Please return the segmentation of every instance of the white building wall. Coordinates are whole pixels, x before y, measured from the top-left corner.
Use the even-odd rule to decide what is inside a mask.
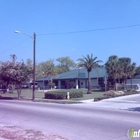
[[[37,82],[39,87],[43,87],[43,82],[41,81],[42,82]]]
[[[132,79],[132,84],[140,84],[140,79]],[[131,79],[127,79],[126,85],[127,84],[131,84]]]
[[[80,80],[80,88],[86,88],[86,84],[88,87],[88,80]],[[99,86],[98,81],[97,79],[91,79],[91,87],[94,87]]]
[[[86,85],[85,80],[80,80],[80,88],[86,88]]]
[[[99,86],[98,81],[98,79],[91,79],[91,87]]]

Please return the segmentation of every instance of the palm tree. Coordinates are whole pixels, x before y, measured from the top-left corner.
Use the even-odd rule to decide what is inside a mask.
[[[111,55],[105,65],[107,72],[109,76],[110,77],[114,79],[115,86],[116,84],[116,79],[123,79],[124,81],[124,87],[125,89],[126,80],[128,77],[131,78],[134,76],[135,72],[135,68],[136,64],[134,63],[131,64],[131,59],[129,58],[124,58],[126,57],[120,58],[119,59],[116,55],[112,55],[112,57]]]
[[[93,54],[90,55],[86,54],[88,55],[84,56],[83,57],[78,59],[79,63],[78,62],[78,67],[83,67],[87,69],[88,75],[88,90],[87,94],[90,94],[91,92],[91,76],[90,76],[92,69],[95,69],[100,66],[99,65],[98,63],[103,61],[99,60],[95,60],[98,58],[96,57],[93,58]]]
[[[139,66],[135,68],[135,72],[134,76],[139,75],[140,75],[140,66]]]
[[[15,62],[17,58],[15,54],[11,54],[10,57],[11,58],[13,63],[15,63]]]
[[[128,58],[122,57],[124,58],[120,58],[119,60],[121,64],[122,68],[123,74],[124,83],[126,83],[126,79],[129,77],[130,78],[131,76],[132,78],[135,73],[135,71],[136,63],[132,63],[131,65],[131,60],[132,59]]]
[[[132,79],[135,75],[136,69],[136,63],[132,63],[130,66],[130,71],[129,76],[131,79],[131,90],[132,88]]]
[[[120,79],[121,77],[121,68],[119,60],[117,56],[116,55],[112,55],[112,57],[111,55],[105,65],[108,75],[108,76],[112,78],[114,82],[114,87],[116,84],[116,79]]]

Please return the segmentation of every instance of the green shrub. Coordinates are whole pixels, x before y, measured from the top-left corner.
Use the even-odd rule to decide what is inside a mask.
[[[81,91],[73,91],[69,92],[70,94],[70,98],[79,98],[83,97],[83,92]]]
[[[75,83],[74,81],[70,81],[69,84],[70,87],[73,88],[74,88],[76,84]]]
[[[66,99],[67,94],[65,93],[67,92],[56,92],[58,93],[52,92],[48,92],[46,93],[45,94],[45,98],[48,99]]]
[[[79,98],[83,97],[83,92],[78,90],[55,90],[53,91],[49,91],[45,93],[45,98],[48,99],[67,99],[67,92],[69,92],[70,99],[71,98]]]
[[[55,84],[56,83],[50,82],[49,82],[47,86],[50,88],[54,88]]]

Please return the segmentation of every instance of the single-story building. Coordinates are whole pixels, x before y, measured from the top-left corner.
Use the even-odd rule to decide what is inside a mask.
[[[72,80],[75,84],[75,87],[76,89],[81,88],[87,88],[88,84],[88,74],[87,70],[82,68],[83,69],[76,69],[63,73],[62,73],[55,77],[53,77],[53,81],[58,89],[68,89],[70,88],[70,84],[69,84]],[[106,71],[104,67],[102,68],[96,68],[96,71],[94,68],[91,72],[91,87],[98,87],[105,83],[104,82],[106,75]],[[42,88],[47,88],[47,85],[50,80],[51,79],[47,77],[43,77],[45,78],[36,79],[36,83],[37,82],[39,87]]]
[[[127,79],[126,84],[140,84],[140,75],[136,75],[135,77],[131,79]]]

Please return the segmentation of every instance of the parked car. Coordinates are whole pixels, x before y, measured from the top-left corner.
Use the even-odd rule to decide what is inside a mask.
[[[28,85],[24,84],[23,83],[22,88],[28,88]]]
[[[35,82],[35,89],[38,89],[38,84],[39,83]],[[30,83],[31,90],[33,87],[33,83]]]

